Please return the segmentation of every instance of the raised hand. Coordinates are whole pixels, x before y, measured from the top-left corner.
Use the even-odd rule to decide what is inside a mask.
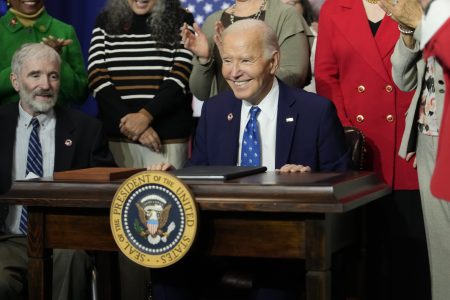
[[[382,9],[386,11],[387,14],[391,14],[391,18],[402,25],[414,29],[420,24],[422,17],[423,13],[423,9],[419,1],[415,0],[380,0],[378,3]]]
[[[70,39],[68,39],[56,38],[51,35],[47,36],[49,37],[43,37],[42,40],[43,43],[51,47],[57,51],[59,53],[61,53],[63,47],[64,47],[71,44],[73,41]]]
[[[182,40],[186,49],[190,50],[193,54],[197,56],[201,64],[206,64],[210,59],[210,51],[207,37],[206,36],[198,25],[197,23],[193,23],[194,33],[189,29],[187,24],[185,22],[181,30],[181,34]]]

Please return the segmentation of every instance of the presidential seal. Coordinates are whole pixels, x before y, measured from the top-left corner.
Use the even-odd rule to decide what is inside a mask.
[[[112,202],[110,212],[110,224],[115,241],[122,252],[130,259],[136,263],[146,267],[155,268],[162,268],[173,264],[182,258],[187,253],[194,241],[197,229],[198,219],[197,207],[191,192],[180,180],[167,172],[155,171],[145,171],[136,174],[124,181],[117,191]]]

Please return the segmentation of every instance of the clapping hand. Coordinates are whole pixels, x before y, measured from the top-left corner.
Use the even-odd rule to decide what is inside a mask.
[[[421,4],[416,0],[380,0],[379,4],[382,9],[386,11],[386,13],[390,15],[392,19],[404,26],[414,29],[420,24],[423,14],[423,10]]]
[[[61,53],[63,47],[71,44],[73,41],[70,39],[56,38],[51,35],[50,35],[47,37],[42,38],[42,42],[47,45],[51,47],[57,51],[59,53]]]
[[[190,50],[193,54],[197,56],[201,64],[206,64],[210,59],[210,51],[207,37],[206,36],[196,22],[193,24],[194,32],[191,31],[186,23],[184,23],[181,32],[182,41],[186,49]]]

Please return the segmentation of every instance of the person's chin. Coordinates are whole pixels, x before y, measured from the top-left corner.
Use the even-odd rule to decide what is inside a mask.
[[[47,98],[43,101],[37,100],[34,101],[32,106],[35,111],[38,112],[47,112],[52,108],[53,108],[56,102],[57,101],[53,98]]]
[[[241,83],[235,84],[237,83],[232,83],[231,87],[235,96],[240,99],[247,99],[251,96],[251,92],[252,90],[250,82],[245,82],[247,83]]]

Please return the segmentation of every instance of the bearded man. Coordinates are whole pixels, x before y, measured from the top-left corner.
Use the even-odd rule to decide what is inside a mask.
[[[97,166],[113,166],[114,162],[110,153],[99,121],[80,112],[63,107],[55,106],[60,85],[60,75],[61,57],[55,50],[47,45],[34,43],[35,44],[25,44],[17,50],[12,60],[10,79],[13,87],[21,97],[19,103],[11,103],[0,107],[0,122],[2,129],[0,136],[2,143],[0,150],[0,193],[7,192],[13,180],[52,176],[53,172]],[[19,205],[0,205],[0,299],[24,299],[27,294],[27,277],[34,274],[27,274],[27,208]],[[53,275],[53,299],[89,299],[89,287],[88,272],[90,268],[89,258],[83,250],[61,250],[55,249],[53,257],[54,270]]]

